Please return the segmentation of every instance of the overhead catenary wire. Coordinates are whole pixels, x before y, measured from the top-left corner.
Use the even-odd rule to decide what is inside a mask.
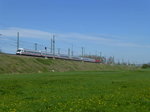
[[[61,50],[61,54],[65,54],[69,56],[82,56],[82,57],[91,55],[91,58],[93,53],[91,51],[89,55],[87,53],[89,53],[89,48],[91,47],[85,46],[83,44],[82,49],[82,54],[81,51],[81,46],[78,45],[74,43],[73,45],[71,42],[67,42],[64,44],[68,43],[67,48],[65,45],[64,49],[61,45],[61,47],[56,45],[58,42],[56,44],[56,40],[58,40],[58,38],[55,39],[55,35],[52,36],[51,41],[49,40],[46,46],[44,41],[42,45],[42,42],[36,41],[36,42],[34,41],[26,40],[26,38],[19,36],[19,31],[17,34],[16,32],[16,37],[10,37],[6,35],[1,35],[0,38],[0,49],[2,46],[6,46],[8,49],[8,47],[12,47],[14,50],[14,54],[15,52],[16,47],[15,49],[16,45],[18,50],[19,47],[22,48],[34,50],[41,51],[45,51],[45,47],[46,47],[46,51],[49,52],[53,53],[53,54],[55,58],[55,53],[58,54],[60,54],[60,48]],[[96,56],[99,57],[97,56],[101,57],[102,56],[101,52],[97,52],[98,51],[100,50],[96,50]],[[88,51],[87,49],[85,54],[85,48],[88,49]],[[29,37],[28,38],[29,40]]]

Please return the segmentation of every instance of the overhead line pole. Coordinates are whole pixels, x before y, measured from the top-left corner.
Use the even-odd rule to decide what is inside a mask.
[[[70,48],[68,48],[68,56],[70,59]]]
[[[58,48],[58,55],[60,55],[60,48]]]
[[[85,46],[83,49],[83,56],[86,56],[85,51]]]
[[[0,54],[2,51],[0,47],[0,49]],[[1,34],[0,34],[1,37],[3,35]]]
[[[51,37],[51,53],[53,53],[53,39]]]
[[[74,53],[73,52],[73,45],[72,43],[72,48],[71,55],[73,58]]]
[[[82,47],[82,58],[83,56],[83,51],[84,47]]]
[[[37,49],[37,43],[35,43],[35,52]]]
[[[19,32],[17,32],[17,51],[19,48]]]
[[[100,57],[102,57],[102,52],[100,52]]]
[[[55,35],[53,35],[53,59],[55,59]]]

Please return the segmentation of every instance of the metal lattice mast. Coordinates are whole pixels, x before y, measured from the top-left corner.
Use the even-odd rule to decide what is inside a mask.
[[[19,48],[19,32],[17,32],[17,51]]]

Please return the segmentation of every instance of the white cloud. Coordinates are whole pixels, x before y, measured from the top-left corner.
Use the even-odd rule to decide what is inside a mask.
[[[1,31],[3,35],[6,35],[12,37],[14,37],[18,34],[16,33],[19,32],[21,37],[37,38],[42,38],[49,39],[49,38],[52,34],[48,32],[41,31],[39,30],[27,29],[19,28],[11,27],[9,28],[0,30],[0,33]]]
[[[57,39],[62,40],[66,40],[66,41],[70,40],[74,41],[72,40],[77,40],[88,41],[92,43],[97,43],[101,44],[114,46],[127,47],[143,47],[150,48],[150,46],[148,45],[140,45],[135,43],[125,42],[122,41],[117,39],[109,39],[104,37],[106,36],[96,36],[86,35],[78,33],[58,33],[57,35],[56,33]],[[29,29],[19,28],[13,27],[11,27],[6,29],[2,29],[0,30],[0,34],[1,34],[11,37],[16,37],[18,31],[19,33],[20,31],[20,36],[26,38],[34,38],[45,39],[50,40],[51,36],[52,38],[52,33],[47,32],[39,30]]]

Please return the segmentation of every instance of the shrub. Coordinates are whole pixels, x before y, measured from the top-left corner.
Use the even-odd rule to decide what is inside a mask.
[[[150,68],[150,65],[148,64],[143,64],[142,67],[143,69]]]

